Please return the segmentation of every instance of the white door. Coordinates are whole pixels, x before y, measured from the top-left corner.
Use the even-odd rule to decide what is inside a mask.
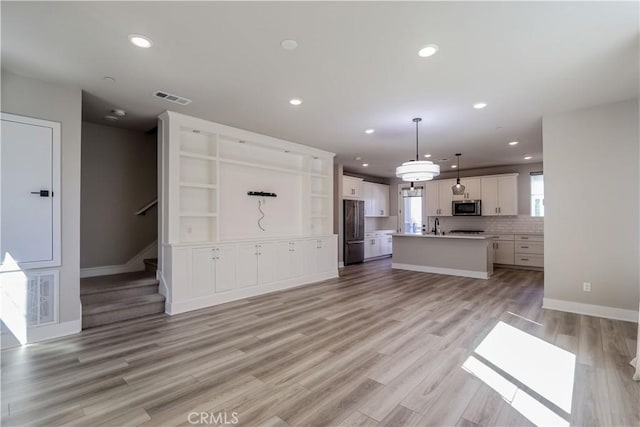
[[[231,290],[235,288],[235,279],[236,265],[235,248],[232,246],[221,246],[216,248],[215,273],[215,291],[217,293]]]
[[[481,191],[481,182],[480,178],[468,178],[460,180],[465,187],[465,198],[471,200],[481,200],[482,196]]]
[[[452,206],[453,196],[452,187],[456,181],[453,180],[444,180],[438,181],[439,187],[439,194],[440,216],[452,216]]]
[[[306,255],[305,253],[307,274],[317,274],[320,270],[320,260],[318,256],[320,241],[318,238],[313,240],[307,240],[306,243]]]
[[[254,244],[240,244],[237,248],[237,258],[238,260],[236,272],[236,283],[238,288],[242,288],[254,286],[258,284],[258,245]]]
[[[514,255],[514,242],[500,241],[495,242],[494,262],[500,264],[514,264],[515,260]]]
[[[425,184],[426,202],[426,208],[427,216],[436,216],[440,215],[439,183],[437,182],[428,182]]]
[[[193,260],[192,281],[192,288],[190,298],[212,295],[214,292],[214,266],[216,255],[215,248],[204,248],[200,249],[194,249],[192,253]]]
[[[305,248],[304,241],[293,241],[292,244],[292,249],[290,263],[290,277],[298,277],[303,275],[304,271],[304,266]]]
[[[335,270],[336,266],[335,258],[334,253],[334,240],[330,238],[319,239],[318,256],[318,271],[319,273]]]
[[[482,216],[493,216],[498,215],[498,177],[487,177],[485,178],[481,178],[481,188],[482,196],[481,200],[482,206]]]
[[[43,267],[60,265],[59,187],[60,139],[60,127],[58,123],[7,114],[3,112],[0,143],[1,196],[0,263],[4,263],[8,255],[23,268]]]
[[[263,244],[261,243],[257,245],[258,247],[258,283],[262,285],[273,282],[275,274],[275,245],[271,243]]]
[[[291,277],[290,269],[291,257],[292,246],[291,242],[280,242],[276,244],[276,266],[275,277],[277,281],[285,280]]]
[[[517,188],[517,176],[513,175],[505,176],[498,177],[498,190],[499,212],[500,215],[517,215],[518,211]]]

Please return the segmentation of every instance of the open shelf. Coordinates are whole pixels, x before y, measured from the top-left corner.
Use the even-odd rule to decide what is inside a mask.
[[[180,130],[180,143],[179,148],[182,155],[198,155],[203,156],[206,158],[214,158],[217,154],[217,140],[216,135],[196,129],[181,127]]]
[[[200,188],[205,189],[216,189],[218,185],[212,184],[206,184],[191,182],[180,182],[179,186],[184,187]]]
[[[216,177],[217,163],[213,161],[197,158],[180,156],[180,182],[186,182],[194,184],[215,185],[217,176]]]
[[[212,212],[192,211],[180,211],[179,216],[184,217],[217,217],[217,214]]]
[[[216,219],[215,217],[192,216],[181,216],[179,220],[180,228],[180,241],[183,243],[197,243],[212,242],[217,240]]]
[[[184,157],[188,157],[197,159],[208,160],[212,160],[214,161],[218,158],[214,156],[200,154],[183,151],[180,151],[180,155]]]

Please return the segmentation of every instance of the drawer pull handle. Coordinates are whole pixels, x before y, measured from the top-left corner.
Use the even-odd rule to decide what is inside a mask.
[[[521,246],[521,248],[526,249],[530,248],[527,246]]]
[[[529,261],[529,259],[523,258],[521,258],[521,261]]]
[[[521,239],[526,240],[529,238],[527,237],[521,237]]]

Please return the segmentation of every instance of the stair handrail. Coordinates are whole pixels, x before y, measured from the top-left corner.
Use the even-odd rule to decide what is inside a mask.
[[[158,199],[156,197],[156,199],[150,202],[144,206],[134,213],[136,215],[145,215],[146,212],[158,203]]]

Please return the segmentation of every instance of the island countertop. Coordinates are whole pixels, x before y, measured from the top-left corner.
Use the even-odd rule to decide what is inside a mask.
[[[449,239],[462,239],[481,240],[492,239],[496,236],[493,234],[450,234],[440,235],[430,234],[408,233],[396,233],[391,235],[394,237],[407,237],[426,238]]]

